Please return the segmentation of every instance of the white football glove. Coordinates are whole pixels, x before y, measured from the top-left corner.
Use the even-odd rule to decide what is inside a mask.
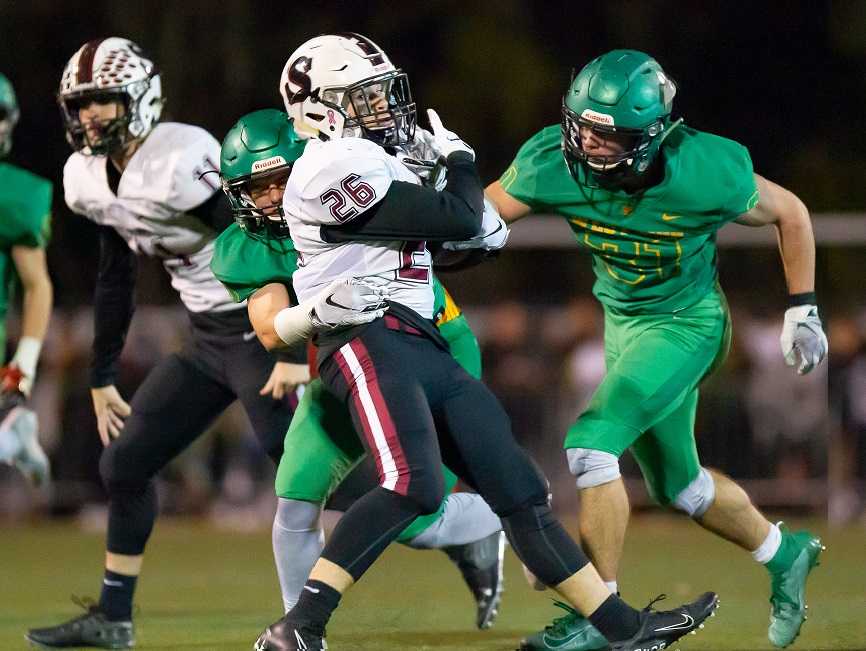
[[[444,164],[443,159],[425,160],[415,158],[404,152],[399,150],[395,153],[395,157],[407,168],[419,177],[424,187],[432,188],[438,191],[443,191],[447,181],[446,177],[447,169]]]
[[[442,157],[447,158],[452,153],[460,151],[469,153],[474,161],[476,152],[456,134],[446,129],[443,125],[436,111],[432,109],[428,109],[428,120],[431,126],[435,147],[439,152]]]
[[[455,251],[474,249],[483,249],[489,251],[499,250],[505,246],[510,233],[509,229],[500,216],[495,206],[485,196],[484,201],[484,211],[482,219],[481,232],[476,237],[462,241],[447,241],[442,243],[442,248]]]
[[[407,155],[415,159],[423,161],[434,161],[442,154],[436,143],[434,135],[429,131],[419,126],[416,126],[413,141],[403,146],[403,149]]]
[[[787,309],[784,316],[784,323],[780,339],[781,347],[787,366],[797,366],[797,374],[806,374],[822,361],[828,351],[828,341],[824,332],[816,305],[799,305]]]
[[[317,295],[310,313],[310,319],[315,330],[327,330],[369,323],[382,316],[388,308],[387,302],[389,295],[385,287],[377,287],[361,279],[352,279],[336,280]]]

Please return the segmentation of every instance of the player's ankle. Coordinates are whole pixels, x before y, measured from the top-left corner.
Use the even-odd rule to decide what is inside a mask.
[[[100,612],[105,616],[106,620],[114,622],[132,620],[132,604],[137,578],[136,576],[129,576],[116,573],[106,569],[98,606]]]
[[[617,641],[630,638],[636,633],[640,625],[640,617],[639,612],[627,604],[618,597],[612,594],[594,612],[589,615],[588,619],[596,629],[610,641]]]
[[[778,549],[772,559],[765,564],[768,571],[774,574],[786,571],[791,567],[796,560],[801,550],[797,543],[796,539],[789,531],[783,531],[781,535],[781,540]]]
[[[326,626],[333,612],[339,604],[341,596],[340,592],[322,581],[310,579],[306,583],[296,604],[286,616],[288,620],[295,622],[310,632],[324,637]]]

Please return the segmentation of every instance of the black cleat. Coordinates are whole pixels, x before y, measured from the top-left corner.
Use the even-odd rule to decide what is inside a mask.
[[[72,598],[76,603],[86,609],[86,613],[56,626],[29,630],[25,635],[25,639],[36,645],[49,648],[63,648],[74,647],[116,649],[127,649],[135,646],[134,628],[131,621],[109,621],[93,602]]]
[[[483,539],[463,545],[443,548],[445,552],[458,567],[477,603],[476,626],[480,629],[491,628],[497,616],[504,586],[503,575],[505,536],[504,531],[498,531]]]
[[[636,634],[630,639],[610,644],[610,651],[662,651],[688,633],[694,633],[704,626],[703,622],[714,613],[719,604],[716,593],[706,592],[695,601],[672,610],[656,612],[651,610],[652,605],[666,596],[662,595],[651,602],[640,614],[640,626]]]
[[[323,637],[306,629],[295,622],[290,621],[284,617],[267,628],[258,638],[253,648],[254,651],[323,651],[328,649],[327,643]]]

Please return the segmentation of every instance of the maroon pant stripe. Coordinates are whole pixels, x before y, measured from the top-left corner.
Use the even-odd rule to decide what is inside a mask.
[[[406,495],[411,477],[408,464],[387,404],[382,394],[374,365],[368,351],[360,339],[355,339],[350,344],[364,371],[368,389],[385,436],[386,442],[398,473],[398,480],[394,490],[399,494]]]

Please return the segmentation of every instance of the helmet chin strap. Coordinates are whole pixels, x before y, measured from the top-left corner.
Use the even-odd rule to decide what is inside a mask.
[[[662,142],[678,127],[684,122],[684,118],[680,117],[675,121],[671,124],[665,130],[660,136],[659,143],[660,147]]]

